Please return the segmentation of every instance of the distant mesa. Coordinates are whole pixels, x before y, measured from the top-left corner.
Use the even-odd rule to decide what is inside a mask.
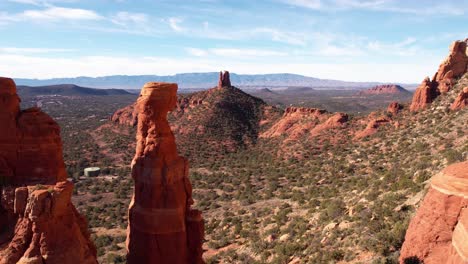
[[[229,71],[221,71],[219,74],[218,88],[227,87],[231,87],[231,84]]]
[[[409,94],[411,93],[402,87],[403,86],[392,84],[386,84],[384,85],[378,85],[366,90],[358,92],[360,93],[358,94],[362,96],[367,95],[376,95],[403,94]]]
[[[131,95],[131,93],[121,89],[103,89],[91,88],[83,87],[71,84],[62,84],[58,85],[36,86],[18,86],[18,93],[22,96],[52,95],[73,96],[97,96],[120,95]]]
[[[410,108],[411,111],[418,111],[425,108],[429,105],[440,95],[446,93],[452,89],[458,78],[459,78],[468,71],[468,51],[467,47],[468,43],[468,38],[463,41],[456,41],[451,44],[450,48],[450,52],[447,58],[440,65],[432,80],[428,77],[425,78],[419,87],[415,91]]]

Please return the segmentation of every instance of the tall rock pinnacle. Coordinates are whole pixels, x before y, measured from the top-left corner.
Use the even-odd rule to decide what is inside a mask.
[[[430,104],[441,94],[447,93],[454,85],[457,79],[468,71],[468,38],[463,41],[456,41],[452,43],[449,49],[450,52],[448,56],[440,65],[438,70],[433,77],[432,81],[427,77],[417,89],[414,94],[410,108],[411,111],[417,111],[425,108]]]
[[[85,220],[77,211],[71,202],[73,184],[68,181],[62,156],[62,145],[59,126],[53,119],[37,108],[33,108],[21,111],[19,105],[20,100],[16,92],[16,85],[10,78],[0,78],[0,232],[0,264],[21,263],[61,263],[68,264],[75,263],[96,264],[96,250],[90,239]]]
[[[138,116],[137,140],[136,153],[132,163],[132,174],[135,184],[134,195],[129,207],[129,221],[127,239],[127,260],[129,264],[162,263],[182,264],[187,263],[202,263],[203,221],[200,211],[190,209],[192,202],[192,187],[188,177],[188,162],[185,158],[178,156],[174,137],[167,120],[167,113],[176,107],[177,97],[177,84],[165,83],[146,83],[135,105]]]
[[[218,88],[225,87],[231,87],[231,85],[229,71],[221,71],[219,75]]]

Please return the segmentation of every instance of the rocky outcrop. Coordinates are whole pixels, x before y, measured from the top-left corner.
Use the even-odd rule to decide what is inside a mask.
[[[377,133],[379,127],[383,125],[387,124],[391,121],[389,118],[385,117],[380,117],[374,118],[372,113],[369,118],[370,118],[370,120],[367,125],[363,130],[356,132],[355,137],[355,139],[359,139],[367,137],[376,133]]]
[[[378,85],[366,90],[358,92],[360,93],[358,94],[362,96],[365,95],[370,95],[395,94],[399,94],[404,93],[408,94],[409,92],[401,86],[393,84],[388,84],[384,85]]]
[[[450,108],[452,110],[459,110],[465,108],[468,104],[468,87],[465,87],[458,95],[455,100],[452,104]]]
[[[262,133],[260,136],[264,138],[272,138],[285,136],[285,141],[297,140],[303,137],[315,137],[319,136],[329,129],[341,128],[345,126],[348,120],[348,115],[341,113],[332,114],[322,109],[302,107],[289,107],[285,109],[283,116],[275,123],[271,127],[271,128]]]
[[[129,221],[127,239],[127,260],[129,264],[160,263],[202,263],[203,220],[199,211],[191,209],[192,199],[192,187],[188,177],[188,162],[185,158],[178,156],[174,136],[167,120],[167,113],[176,107],[177,97],[177,84],[161,83],[147,83],[143,88],[135,106],[138,116],[137,140],[136,153],[132,163],[132,176],[135,182],[134,195],[129,207]]]
[[[446,93],[452,88],[455,83],[456,79],[460,77],[467,72],[468,62],[468,52],[467,48],[468,42],[468,38],[464,41],[456,41],[450,45],[450,54],[440,66],[437,72],[434,76],[433,80],[441,93]]]
[[[400,263],[422,263],[429,264],[450,263],[457,264],[468,263],[468,162],[464,162],[451,165],[432,178],[429,190],[415,216],[411,221],[406,234],[404,243],[401,250],[400,259]]]
[[[391,102],[387,108],[387,112],[388,112],[394,115],[398,114],[401,109],[403,109],[403,106],[397,102]]]
[[[414,95],[412,99],[412,102],[410,106],[410,111],[418,111],[418,110],[426,108],[426,106],[430,104],[439,94],[439,92],[436,85],[432,82],[431,82],[429,77],[426,77],[419,87],[416,90]]]
[[[138,120],[137,119],[137,114],[134,103],[130,105],[125,107],[117,110],[111,117],[110,120],[115,123],[122,125],[133,126],[133,127],[137,125]]]
[[[71,199],[73,184],[68,182],[62,155],[62,147],[59,125],[46,114],[36,108],[21,111],[19,105],[20,100],[16,92],[16,84],[9,78],[0,78],[0,121],[2,125],[0,129],[0,245],[0,264],[21,263],[96,263],[96,251],[90,240],[85,220],[80,216],[72,204]]]
[[[228,71],[221,71],[219,75],[218,88],[227,87],[231,87],[231,85],[230,76]]]
[[[417,89],[413,97],[410,109],[412,111],[417,111],[425,108],[429,104],[438,96],[447,92],[453,87],[457,79],[468,71],[468,51],[467,47],[468,43],[468,39],[461,41],[455,41],[450,47],[450,52],[448,57],[444,60],[435,74],[432,81],[427,77]]]

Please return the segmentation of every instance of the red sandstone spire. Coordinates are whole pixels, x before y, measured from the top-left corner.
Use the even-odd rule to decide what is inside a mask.
[[[163,83],[147,83],[143,88],[136,104],[136,110],[138,114],[138,121],[136,154],[132,162],[132,176],[135,182],[135,191],[129,209],[129,222],[127,238],[127,260],[129,264],[162,263],[180,264],[187,263],[202,263],[203,220],[199,211],[190,209],[192,202],[192,188],[188,176],[188,162],[185,158],[178,156],[174,137],[167,120],[167,113],[175,108],[177,99],[177,84]]]
[[[218,86],[219,88],[224,87],[231,87],[231,85],[229,71],[221,71],[219,77]]]

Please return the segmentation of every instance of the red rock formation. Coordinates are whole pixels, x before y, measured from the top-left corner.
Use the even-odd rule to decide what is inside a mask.
[[[394,115],[398,114],[398,113],[403,107],[402,105],[397,102],[391,102],[387,108],[387,112],[392,113]]]
[[[409,93],[407,90],[402,87],[398,85],[392,84],[388,84],[384,85],[378,85],[366,90],[362,91],[359,92],[359,95],[373,95],[388,94],[392,94]]]
[[[445,93],[449,91],[453,86],[457,78],[461,77],[465,73],[467,72],[468,62],[468,53],[467,49],[468,39],[464,41],[456,41],[450,45],[450,54],[440,66],[438,70],[433,79],[441,93]]]
[[[468,87],[465,87],[459,94],[456,98],[455,100],[452,104],[450,108],[452,110],[458,110],[462,109],[468,105]]]
[[[455,41],[450,47],[450,51],[449,55],[442,63],[434,76],[432,81],[427,77],[417,89],[413,97],[410,109],[412,111],[417,111],[423,109],[442,93],[448,92],[453,86],[458,78],[460,77],[468,71],[468,51],[467,47],[468,43],[468,39],[461,41]]]
[[[135,109],[135,105],[131,103],[131,105],[125,107],[117,110],[110,118],[112,122],[117,123],[121,125],[136,126],[138,121],[137,118],[137,113]]]
[[[390,122],[390,121],[391,120],[386,117],[382,117],[372,118],[373,114],[370,115],[370,120],[365,129],[357,132],[355,135],[355,139],[360,139],[374,134],[377,133],[379,127]]]
[[[415,216],[411,221],[406,234],[405,241],[402,247],[400,257],[400,263],[405,264],[405,261],[414,260],[410,263],[422,263],[429,264],[450,263],[457,264],[468,263],[468,162],[464,162],[451,165],[432,178],[430,188]]]
[[[225,87],[231,87],[230,76],[228,71],[221,71],[219,76],[218,87],[218,88]]]
[[[0,264],[21,263],[96,263],[96,251],[90,240],[85,221],[78,213],[71,202],[73,184],[68,182],[62,155],[62,145],[60,137],[60,127],[47,115],[36,108],[20,111],[19,104],[19,99],[16,93],[16,86],[12,80],[7,78],[0,78],[0,120],[2,125],[0,129],[0,258]]]
[[[132,162],[132,176],[135,182],[134,194],[129,209],[129,220],[127,240],[127,260],[129,264],[160,263],[202,263],[203,220],[199,211],[190,209],[192,202],[192,189],[188,176],[188,162],[185,158],[178,156],[174,136],[167,120],[167,113],[176,107],[177,84],[159,83],[147,83],[143,88],[136,104],[136,110],[138,114],[137,144],[135,157]]]
[[[316,136],[320,134],[325,130],[342,127],[345,125],[348,120],[348,115],[344,113],[336,113],[325,121],[324,123],[320,124],[313,128],[310,132],[312,136]]]
[[[414,95],[412,99],[412,102],[410,106],[410,111],[417,111],[421,109],[423,109],[435,99],[439,94],[437,88],[434,83],[430,81],[429,77],[426,77],[419,87],[416,90]]]

